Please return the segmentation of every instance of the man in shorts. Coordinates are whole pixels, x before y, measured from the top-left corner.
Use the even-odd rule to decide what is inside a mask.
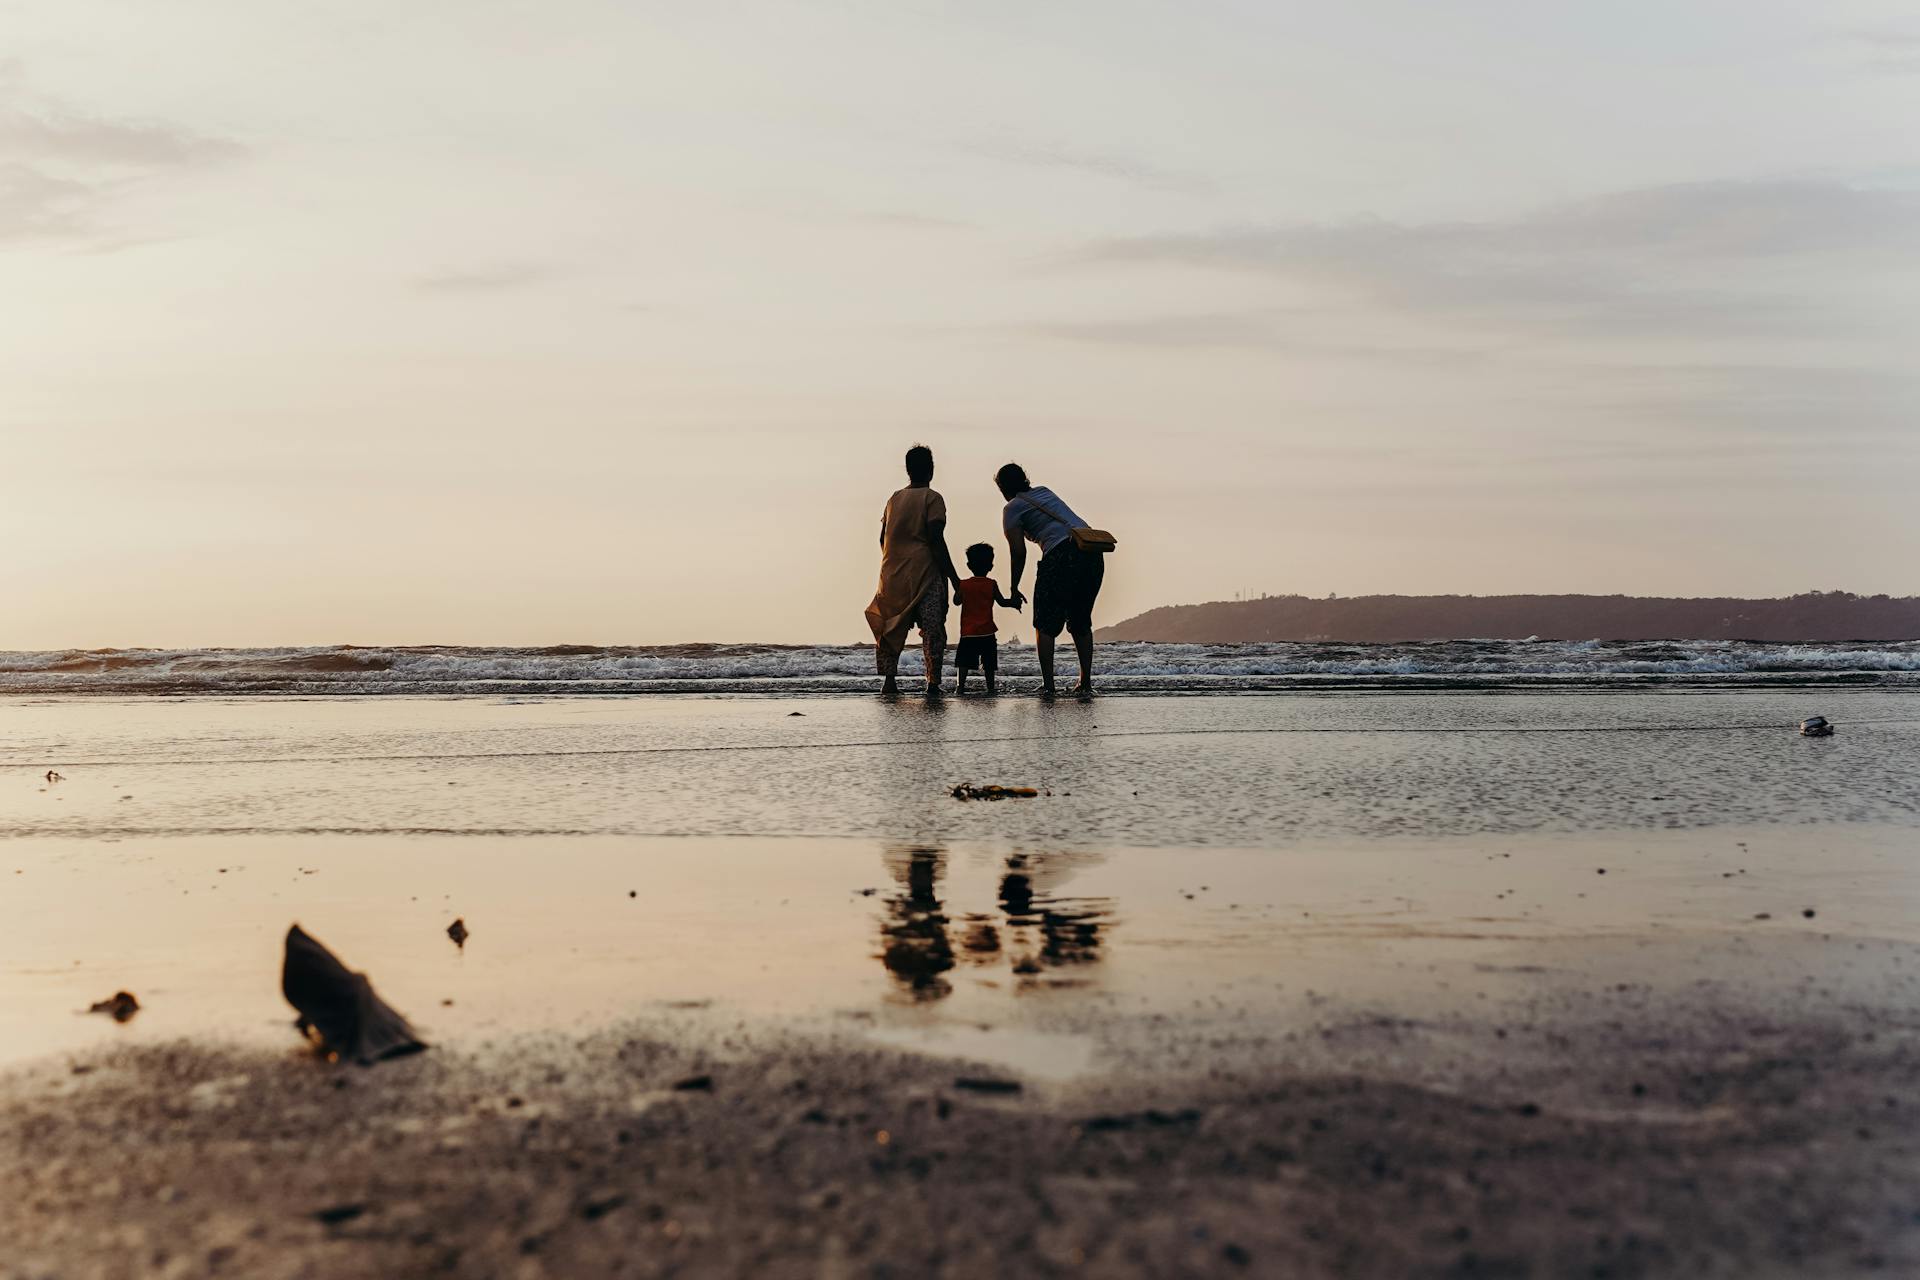
[[[1011,557],[1011,598],[1016,608],[1026,600],[1020,589],[1027,555],[1026,544],[1029,540],[1040,547],[1040,563],[1035,577],[1034,618],[1044,697],[1055,692],[1053,664],[1056,639],[1064,626],[1073,639],[1079,660],[1080,681],[1073,692],[1082,698],[1092,695],[1093,639],[1092,611],[1104,578],[1104,556],[1079,549],[1072,531],[1089,527],[1051,489],[1033,486],[1019,464],[1009,463],[999,469],[994,480],[1006,502],[1002,522]]]

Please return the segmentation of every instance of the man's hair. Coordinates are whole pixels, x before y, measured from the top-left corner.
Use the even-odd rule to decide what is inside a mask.
[[[1001,467],[995,474],[995,482],[1004,495],[1008,497],[1031,488],[1030,482],[1023,468],[1018,463],[1010,462]]]
[[[905,468],[910,481],[919,482],[930,480],[934,470],[934,458],[930,448],[922,444],[915,444],[905,454]]]
[[[965,559],[969,568],[978,570],[992,566],[995,554],[994,549],[990,544],[982,542],[969,545],[965,551]]]

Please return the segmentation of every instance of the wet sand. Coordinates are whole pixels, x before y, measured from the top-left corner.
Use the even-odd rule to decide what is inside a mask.
[[[375,842],[299,840],[256,848],[244,871],[199,865],[228,848],[126,852],[115,887],[59,846],[17,878],[57,901],[91,882],[94,923],[16,935],[48,963],[63,945],[153,978],[131,1023],[77,1013],[110,971],[45,965],[5,983],[15,1065],[0,1083],[0,1275],[1328,1275],[1826,1275],[1920,1266],[1920,1130],[1912,1101],[1920,1060],[1906,831],[1828,829],[1810,867],[1807,832],[1756,831],[1466,842],[1297,854],[1279,901],[1260,851],[1133,851],[1058,862],[987,848],[934,851],[799,841],[757,855],[731,841],[676,841],[648,851],[650,898],[620,891],[637,858],[631,842],[567,844],[528,896],[523,858],[457,841],[401,859]],[[296,912],[437,1041],[432,1053],[365,1069],[323,1064],[298,1048],[273,983],[277,922]],[[149,936],[139,909],[161,879],[219,883]],[[406,893],[458,867],[465,948],[441,932],[451,907]]]
[[[1558,951],[1580,988],[1503,1005],[1490,1016],[1396,1017],[1331,999],[1290,1027],[1126,1016],[1105,1020],[1122,1068],[1051,1082],[988,1065],[878,1047],[856,1030],[789,1029],[712,1010],[666,1011],[598,1033],[447,1049],[366,1070],[332,1067],[282,1051],[165,1045],[98,1050],[14,1073],[0,1103],[0,1228],[7,1276],[605,1275],[1821,1275],[1912,1272],[1920,1263],[1915,1027],[1903,1004],[1792,983],[1771,991],[1686,980],[1605,985],[1606,956]],[[1794,939],[1785,966],[1820,972],[1820,940]],[[962,1080],[1019,1081],[1018,1092],[982,1092]],[[1664,961],[1716,959],[1683,946]]]
[[[966,745],[996,711],[915,723],[853,794],[892,800],[919,831],[805,835],[834,812],[816,795],[782,836],[679,836],[705,778],[715,822],[770,821],[802,778],[860,777],[865,760],[750,769],[672,746],[687,726],[764,737],[769,703],[651,709],[429,707],[404,728],[431,749],[370,768],[365,736],[399,714],[290,707],[279,731],[259,707],[196,708],[189,742],[118,721],[122,738],[51,785],[20,768],[0,795],[0,1191],[0,1277],[198,1275],[1830,1275],[1920,1268],[1920,1125],[1914,1121],[1920,905],[1913,826],[1846,816],[1903,812],[1873,739],[1707,741],[1697,733],[1458,741],[1433,749],[1406,735],[1266,757],[1286,768],[1223,781],[1184,739],[1166,748],[1069,729],[1058,742]],[[366,1070],[320,1062],[300,1048],[276,985],[281,936],[296,919],[372,979],[435,1048]],[[997,751],[1050,763],[1052,797],[914,809],[919,793]],[[1591,790],[1455,807],[1482,830],[1420,829],[1445,800],[1580,772],[1583,751],[1601,771]],[[560,716],[642,721],[589,739],[640,735],[644,762],[554,756],[573,735]],[[871,710],[805,703],[823,761]],[[1513,702],[1418,706],[1429,724],[1514,716]],[[123,987],[144,1007],[126,1024],[81,1011]],[[1744,806],[1741,789],[1772,769],[1796,790]],[[1103,727],[1197,714],[1101,706]],[[1105,816],[1118,833],[1063,839],[1079,811]],[[1675,704],[1626,699],[1621,714],[1670,721]],[[1129,781],[1185,778],[1197,787],[1132,797]],[[1709,699],[1708,714],[1744,723],[1753,704]],[[586,834],[540,834],[552,813],[572,813]],[[473,826],[415,819],[454,805]],[[1741,809],[1806,818],[1740,824]],[[1523,713],[1568,719],[1566,702]]]

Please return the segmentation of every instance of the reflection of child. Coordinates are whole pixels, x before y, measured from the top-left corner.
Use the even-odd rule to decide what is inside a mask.
[[[967,547],[965,555],[967,565],[973,576],[960,582],[955,592],[955,603],[961,606],[961,635],[956,660],[958,678],[956,692],[964,694],[968,672],[977,667],[982,669],[988,694],[996,693],[997,654],[996,627],[993,617],[993,606],[1016,607],[1010,599],[1002,596],[990,574],[994,561],[994,549],[985,542]]]

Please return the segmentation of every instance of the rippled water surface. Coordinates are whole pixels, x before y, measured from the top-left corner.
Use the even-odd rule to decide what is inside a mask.
[[[1818,690],[1786,693],[1450,694],[1120,698],[1049,706],[1030,699],[890,704],[851,698],[275,699],[9,699],[0,780],[0,835],[128,836],[228,832],[499,833],[670,835],[829,835],[868,838],[1050,841],[1053,845],[1277,845],[1326,836],[1633,829],[1729,824],[1920,820],[1920,699],[1903,692]],[[949,791],[966,781],[1034,785],[1050,793],[1033,801],[956,802]],[[1815,713],[1840,724],[1832,739],[1802,739],[1793,726]]]
[[[1540,946],[1608,946],[1615,969],[1671,965],[1641,947],[1657,939],[1753,932],[1752,963],[1797,964],[1776,938],[1905,938],[1913,927],[1920,817],[1920,699],[1901,691],[1805,690],[1752,693],[1465,693],[1128,697],[1047,706],[1028,698],[890,704],[855,697],[90,697],[0,699],[0,1061],[100,1042],[214,1034],[292,1045],[276,981],[282,937],[295,920],[374,977],[436,1043],[556,1026],[589,1027],[660,1003],[810,1016],[1028,1069],[1079,1070],[1116,1010],[1310,1020],[1317,990],[1405,1005],[1528,991],[1542,979]],[[79,1012],[117,989],[136,990],[144,1010],[126,1026]],[[1033,785],[1033,799],[956,801],[951,789],[962,781]],[[1815,713],[1839,724],[1832,739],[1800,738],[1794,724]],[[445,931],[457,916],[471,933],[461,947]]]

